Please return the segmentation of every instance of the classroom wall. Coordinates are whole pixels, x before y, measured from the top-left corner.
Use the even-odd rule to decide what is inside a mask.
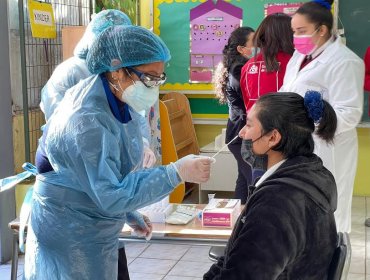
[[[196,125],[198,124],[194,125],[198,142],[199,146],[200,149],[205,146],[211,142],[213,142],[216,136],[220,134],[221,134],[222,129],[226,127],[227,126],[221,125]]]
[[[370,128],[357,128],[359,143],[359,154],[357,171],[354,191],[354,195],[366,196],[370,196],[370,178],[369,174],[370,152]]]
[[[140,25],[146,28],[152,28],[152,24],[151,20],[152,16],[152,8],[151,6],[153,5],[152,1],[146,0],[140,0],[140,16],[141,14],[140,21]]]

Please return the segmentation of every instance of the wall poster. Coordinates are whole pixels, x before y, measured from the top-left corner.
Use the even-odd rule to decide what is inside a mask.
[[[293,15],[304,2],[298,2],[296,3],[273,3],[265,4],[264,11],[265,9],[265,16],[267,16],[274,13],[283,13],[291,16],[292,15]]]
[[[225,45],[226,45],[231,32],[242,25],[243,11],[242,9],[222,0],[215,2],[212,0],[207,0],[207,1],[195,7],[190,10],[190,52],[189,83],[211,83],[214,70],[222,59],[222,52]]]

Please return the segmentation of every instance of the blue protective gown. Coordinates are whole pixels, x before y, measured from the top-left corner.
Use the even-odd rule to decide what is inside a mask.
[[[45,116],[46,121],[49,119],[64,96],[66,91],[75,85],[80,81],[92,75],[87,68],[86,61],[75,56],[73,56],[60,64],[56,67],[52,75],[46,84],[42,89],[41,94],[41,98],[40,107],[43,112]]]
[[[157,201],[167,195],[181,182],[173,164],[150,169],[141,169],[142,159],[142,135],[139,127],[138,114],[130,110],[132,120],[124,124],[120,123],[112,114],[105,94],[101,78],[97,75],[82,81],[66,93],[57,110],[46,124],[44,136],[39,141],[44,144],[46,155],[54,170],[37,176],[34,191],[31,218],[29,225],[24,272],[25,279],[117,279],[118,237],[127,213]]]
[[[86,64],[86,60],[85,60],[75,56],[69,58],[57,66],[54,71],[52,75],[46,84],[41,91],[41,98],[40,107],[45,116],[45,120],[48,121],[64,97],[66,91],[76,85],[76,84],[92,75],[88,69]],[[150,135],[150,131],[148,122],[146,118],[142,117],[143,118],[139,118],[141,130],[142,130],[144,144],[145,142],[148,147],[151,138]]]

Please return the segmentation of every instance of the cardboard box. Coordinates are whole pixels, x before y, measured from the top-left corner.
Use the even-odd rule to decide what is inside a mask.
[[[240,213],[241,209],[241,204],[240,199],[212,199],[208,205],[203,209],[202,216],[202,227],[221,227],[232,228],[234,225]]]

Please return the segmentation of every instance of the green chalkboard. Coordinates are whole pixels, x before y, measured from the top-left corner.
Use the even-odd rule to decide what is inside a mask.
[[[339,28],[344,28],[346,41],[346,45],[352,50],[359,56],[363,58],[366,50],[368,46],[370,46],[370,0],[341,0],[339,3]],[[370,116],[368,115],[369,107],[367,94],[365,94],[363,121],[370,122]]]

